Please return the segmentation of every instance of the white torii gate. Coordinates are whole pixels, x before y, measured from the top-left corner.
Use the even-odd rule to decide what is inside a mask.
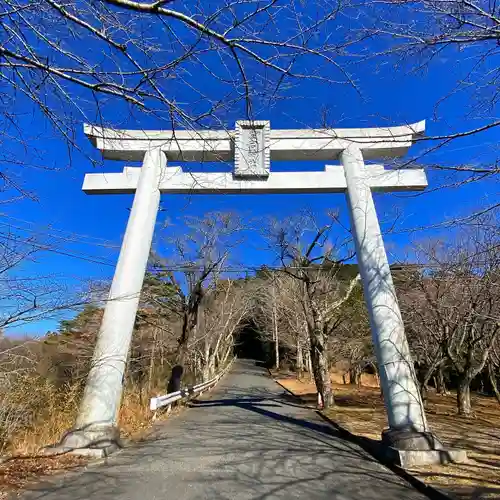
[[[85,125],[85,133],[107,159],[143,161],[142,168],[125,167],[122,173],[94,173],[85,175],[83,190],[89,194],[135,193],[133,204],[98,337],[93,360],[76,425],[61,442],[63,446],[75,449],[110,445],[117,437],[117,417],[122,391],[123,376],[158,211],[161,193],[338,193],[346,193],[359,267],[367,305],[390,430],[385,436],[388,443],[402,449],[430,450],[438,447],[428,428],[418,387],[371,191],[423,190],[427,185],[426,175],[422,169],[385,170],[383,165],[364,164],[364,160],[403,156],[419,134],[424,133],[425,121],[405,126],[381,128],[297,130],[272,130],[268,121],[239,121],[234,131],[147,131],[115,130]],[[341,165],[327,165],[321,172],[275,172],[270,170],[270,160],[305,160],[332,161],[340,158]],[[186,173],[179,167],[169,167],[167,161],[235,161],[234,173]]]

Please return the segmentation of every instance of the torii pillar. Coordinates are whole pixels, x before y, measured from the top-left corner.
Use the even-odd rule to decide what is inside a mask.
[[[90,194],[136,193],[98,337],[93,360],[76,425],[63,439],[61,447],[82,450],[110,448],[118,439],[117,416],[122,393],[124,372],[159,205],[160,193],[232,193],[236,194],[295,193],[346,193],[360,272],[362,279],[389,426],[382,439],[397,455],[396,459],[403,465],[443,461],[441,446],[429,431],[377,216],[371,191],[423,190],[428,185],[423,169],[386,170],[380,165],[365,164],[365,160],[403,156],[424,128],[424,122],[399,127],[354,129],[271,130],[267,121],[237,122],[235,131],[145,131],[115,130],[86,126],[85,131],[93,143],[109,159],[143,161],[143,168],[125,167],[122,173],[86,174],[83,189]],[[177,161],[235,161],[234,173],[184,173],[180,167],[167,167],[167,159]],[[316,160],[325,162],[340,159],[341,166],[327,166],[320,172],[270,172],[270,161]]]

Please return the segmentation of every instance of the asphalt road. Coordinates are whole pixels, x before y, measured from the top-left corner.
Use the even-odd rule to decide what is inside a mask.
[[[404,481],[376,461],[359,447],[341,438],[311,410],[297,404],[260,368],[250,361],[239,361],[208,397],[160,425],[148,441],[125,449],[109,458],[106,464],[93,465],[80,472],[65,475],[39,484],[21,497],[26,500],[73,500],[88,499],[139,500],[154,499],[171,500],[220,499],[255,500],[289,499],[370,500],[413,500],[425,498]]]

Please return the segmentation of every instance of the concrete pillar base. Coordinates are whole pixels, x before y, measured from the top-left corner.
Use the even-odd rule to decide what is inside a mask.
[[[410,451],[419,451],[440,450],[445,449],[443,445],[435,435],[430,432],[420,432],[412,430],[399,430],[387,429],[382,432],[382,444],[399,450]]]
[[[463,463],[467,461],[467,455],[465,450],[455,449],[446,449],[436,436],[429,432],[419,432],[411,430],[394,430],[388,429],[382,433],[382,444],[385,457],[393,463],[401,467],[406,469],[418,466],[454,463]]]
[[[118,427],[106,425],[93,425],[84,429],[73,429],[67,432],[58,444],[47,447],[43,450],[43,454],[47,456],[69,453],[94,458],[103,458],[117,451],[123,447]]]
[[[426,450],[401,450],[390,447],[384,448],[384,456],[392,463],[405,469],[409,469],[420,466],[433,465],[442,465],[452,463],[467,463],[467,455],[465,450],[458,449]]]

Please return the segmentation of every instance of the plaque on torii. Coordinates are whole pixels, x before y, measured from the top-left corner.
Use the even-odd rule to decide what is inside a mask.
[[[417,137],[424,132],[425,122],[393,127],[337,129],[272,130],[268,121],[238,121],[234,130],[191,130],[157,131],[117,130],[85,125],[85,133],[107,159],[143,162],[141,167],[125,167],[121,173],[92,173],[85,176],[83,190],[89,194],[134,194],[134,200],[99,333],[93,360],[75,429],[66,438],[66,446],[84,447],[100,440],[106,440],[115,431],[125,367],[160,201],[160,194],[188,193],[192,194],[215,193],[254,194],[279,193],[345,193],[351,220],[351,227],[368,310],[390,430],[396,435],[418,435],[412,446],[429,446],[426,420],[373,200],[372,191],[422,190],[428,185],[423,169],[387,169],[381,164],[365,164],[365,160],[400,157],[406,153]],[[234,162],[233,172],[186,172],[179,166],[168,166],[170,162]],[[324,169],[312,172],[282,172],[271,169],[271,161],[323,161]],[[338,165],[328,163],[340,160]]]

